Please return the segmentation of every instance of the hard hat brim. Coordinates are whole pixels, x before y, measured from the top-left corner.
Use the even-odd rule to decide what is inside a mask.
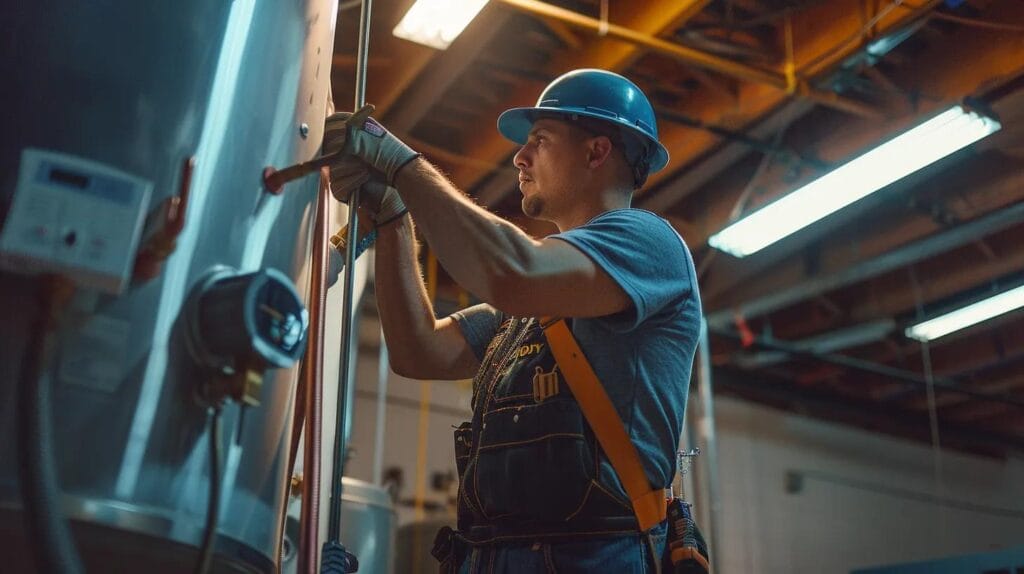
[[[611,118],[607,115],[584,109],[536,107],[522,107],[507,110],[500,115],[497,121],[498,130],[506,139],[521,145],[526,143],[533,124],[539,116],[563,116],[569,119],[573,116],[586,117],[597,119],[615,124],[633,133],[653,145],[649,159],[650,163],[649,173],[654,173],[665,167],[669,159],[668,151],[662,144],[643,131],[623,121]]]

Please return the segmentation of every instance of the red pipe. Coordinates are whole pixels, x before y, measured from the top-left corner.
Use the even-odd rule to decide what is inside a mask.
[[[326,310],[326,282],[330,231],[329,227],[328,208],[331,196],[328,185],[329,176],[323,168],[317,197],[312,252],[311,286],[309,308],[311,320],[306,355],[309,366],[304,369],[305,405],[304,475],[302,484],[303,496],[300,517],[298,572],[312,574],[317,573],[319,543],[318,538],[321,466],[322,397],[325,322]]]

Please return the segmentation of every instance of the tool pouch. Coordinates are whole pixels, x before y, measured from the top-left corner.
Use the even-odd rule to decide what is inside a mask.
[[[667,512],[668,528],[665,552],[662,561],[662,572],[666,574],[709,574],[708,551],[706,543],[692,516],[691,505],[678,498],[667,501]]]
[[[440,529],[435,538],[431,553],[439,563],[439,574],[457,574],[465,558],[468,545],[450,526],[445,526]]]
[[[466,422],[460,423],[460,426],[454,430],[454,444],[455,458],[458,476],[461,480],[463,476],[470,457],[472,445],[472,431],[471,422]]]
[[[445,526],[440,529],[435,538],[431,554],[439,561],[439,574],[457,574],[466,555],[467,545],[464,539],[454,530],[450,526]],[[455,457],[458,477],[460,481],[457,512],[458,525],[460,529],[469,529],[471,522],[471,514],[462,501],[463,497],[462,482],[472,449],[472,424],[468,421],[460,424],[453,433]]]

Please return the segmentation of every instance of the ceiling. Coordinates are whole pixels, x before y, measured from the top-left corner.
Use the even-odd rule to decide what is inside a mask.
[[[943,446],[997,456],[1024,449],[1024,310],[923,345],[902,335],[908,323],[1024,282],[1024,2],[1017,0],[607,0],[607,26],[601,26],[602,0],[492,0],[447,51],[432,50],[390,35],[412,0],[376,1],[373,6],[366,98],[386,125],[441,168],[477,201],[539,236],[552,230],[522,217],[511,158],[516,148],[497,133],[494,120],[506,108],[532,104],[548,81],[573,68],[598,67],[622,73],[641,85],[656,107],[661,139],[673,158],[666,169],[653,175],[633,203],[667,217],[690,245],[698,268],[709,331],[715,390],[810,415],[927,442],[937,433]],[[754,255],[739,259],[708,247],[707,238],[733,220],[782,195],[833,166],[964,98],[1000,117],[1002,131]],[[353,101],[359,1],[341,3],[332,77],[337,108]],[[459,288],[442,278],[438,297],[455,302]],[[928,403],[934,402],[938,425],[931,427]]]

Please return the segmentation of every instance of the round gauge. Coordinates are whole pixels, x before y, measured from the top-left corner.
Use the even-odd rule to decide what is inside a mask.
[[[253,339],[256,349],[262,357],[275,366],[289,366],[300,357],[304,349],[308,324],[308,313],[288,278],[276,270],[267,269],[260,272],[261,276],[259,281],[254,281],[247,294],[251,299],[246,306],[247,316],[247,327]]]
[[[304,352],[308,327],[308,314],[290,279],[280,271],[269,269],[243,274],[220,267],[212,273],[197,287],[191,321],[193,325],[190,346],[195,354],[203,363],[216,368],[237,367],[256,358],[273,367],[288,367],[294,364]]]

